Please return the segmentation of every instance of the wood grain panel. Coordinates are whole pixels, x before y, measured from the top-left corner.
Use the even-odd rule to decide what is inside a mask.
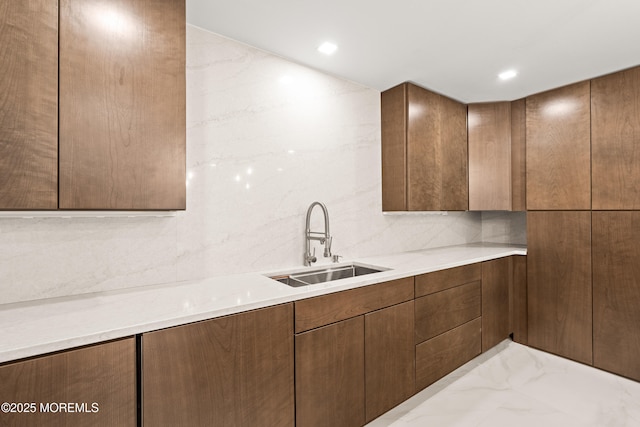
[[[60,209],[185,209],[185,7],[184,0],[99,0],[88,2],[81,0],[60,0],[60,102],[59,138],[60,172]]]
[[[369,422],[410,397],[415,391],[415,355],[414,332],[414,301],[409,301],[404,303],[390,307],[365,315],[365,383],[366,421]]]
[[[594,337],[593,348],[594,366],[640,381],[640,262],[640,247],[637,243],[640,239],[640,211],[632,212],[593,212],[593,333]]]
[[[143,425],[156,426],[293,426],[295,418],[294,411],[294,379],[293,304],[286,304],[144,334],[142,338]]]
[[[414,298],[414,277],[408,277],[402,279],[366,286],[345,291],[302,300],[295,302],[295,329],[296,333],[326,325],[370,312],[376,310],[410,300]]]
[[[587,81],[531,96],[526,98],[526,205],[528,210],[578,210],[591,208],[590,139],[590,83]]]
[[[592,177],[593,209],[602,210],[621,209],[640,209],[640,151],[638,147],[640,143],[640,66],[592,80],[591,112],[592,124]]]
[[[415,299],[415,343],[419,343],[456,327],[481,315],[482,304],[481,299],[481,282],[473,282],[423,297]]]
[[[528,344],[534,347],[587,364],[592,364],[592,302],[591,247],[591,211],[541,211],[527,213],[527,242]]]
[[[381,119],[382,173],[382,211],[407,211],[406,190],[407,192],[406,173],[407,100],[407,84],[402,84],[381,93]]]
[[[512,322],[513,340],[518,343],[528,345],[528,326],[527,319],[528,315],[527,304],[527,256],[512,256],[513,264],[512,297]]]
[[[511,257],[482,262],[482,352],[486,351],[508,338],[511,332],[510,326],[509,293],[512,277],[512,262]]]
[[[300,334],[295,336],[296,372],[296,427],[318,426],[335,427],[343,427],[361,426],[365,424],[365,395],[364,316],[360,316]],[[262,423],[262,425],[280,425],[274,424]]]
[[[441,291],[449,288],[476,281],[482,280],[482,267],[481,263],[476,263],[424,274],[415,277],[415,296],[418,297]]]
[[[511,190],[511,167],[512,163],[511,144],[511,102],[493,102],[493,103],[468,104],[468,144],[469,166],[469,210],[511,210],[512,195]]]
[[[67,351],[7,364],[0,366],[0,395],[3,402],[34,402],[37,406],[36,413],[0,413],[0,424],[4,426],[23,427],[39,426],[58,427],[72,426],[77,427],[90,426],[94,427],[129,426],[133,427],[137,426],[136,371],[136,346],[134,337]],[[59,403],[70,403],[79,405],[76,412],[59,411]],[[51,404],[48,411],[41,409],[41,405]]]
[[[512,211],[526,211],[526,110],[525,99],[522,99],[511,102],[511,191],[512,195],[511,208]]]
[[[58,13],[57,2],[48,0],[31,0],[27,1],[4,1],[0,3],[0,75],[0,154],[0,209],[57,209],[58,115],[57,85],[58,75]]]
[[[416,390],[418,391],[425,388],[475,357],[481,353],[481,319],[477,318],[454,329],[422,343],[416,346]]]
[[[408,83],[408,100],[407,161],[407,181],[408,189],[407,202],[409,211],[467,210],[468,206],[466,109],[466,105]]]

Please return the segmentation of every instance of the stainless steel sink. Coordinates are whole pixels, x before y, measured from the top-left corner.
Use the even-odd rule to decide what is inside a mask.
[[[275,276],[270,276],[270,278],[291,286],[296,287],[316,284],[336,280],[376,273],[388,270],[388,269],[381,267],[359,265],[354,263],[340,266],[320,268],[296,273],[279,275]]]

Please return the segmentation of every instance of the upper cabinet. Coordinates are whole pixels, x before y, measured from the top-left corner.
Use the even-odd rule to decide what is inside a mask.
[[[382,199],[383,211],[413,211],[468,210],[466,105],[409,83],[404,83],[381,93],[382,129]]]
[[[586,81],[532,96],[526,98],[526,210],[591,210],[591,186],[590,155],[591,149],[590,130],[590,83]]]
[[[472,104],[468,105],[469,189],[469,210],[497,210],[516,211],[525,209],[524,169],[525,136],[525,104],[523,99],[518,101]]]
[[[57,176],[58,150],[57,146],[58,92],[57,82],[58,64],[58,9],[56,1],[40,0],[36,1],[5,1],[0,4],[0,56],[2,60],[0,86],[1,99],[0,104],[0,209],[57,209]]]
[[[156,1],[148,0],[102,0],[87,2],[80,0],[6,2],[0,9],[0,49],[3,59],[3,78],[0,84],[4,101],[0,106],[0,209],[172,210],[186,208],[185,161],[185,0]]]
[[[185,0],[158,1],[146,0],[107,0],[88,2],[81,0],[60,0],[60,209],[185,209]]]
[[[591,85],[592,95],[591,100],[592,140],[592,186],[594,210],[611,210],[640,209],[640,151],[637,147],[640,143],[640,66],[592,80]]]

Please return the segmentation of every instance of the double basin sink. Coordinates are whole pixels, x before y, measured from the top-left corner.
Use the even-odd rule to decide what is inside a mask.
[[[387,268],[372,266],[367,266],[355,263],[339,266],[333,266],[322,268],[317,268],[300,272],[273,276],[268,276],[272,279],[293,287],[297,287],[317,284],[342,279],[349,278],[376,273],[388,270]]]

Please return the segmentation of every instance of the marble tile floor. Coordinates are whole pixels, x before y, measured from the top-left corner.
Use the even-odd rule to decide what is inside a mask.
[[[488,352],[471,361],[405,402],[367,425],[367,427],[529,427],[615,427],[640,426],[640,383],[506,340]]]

